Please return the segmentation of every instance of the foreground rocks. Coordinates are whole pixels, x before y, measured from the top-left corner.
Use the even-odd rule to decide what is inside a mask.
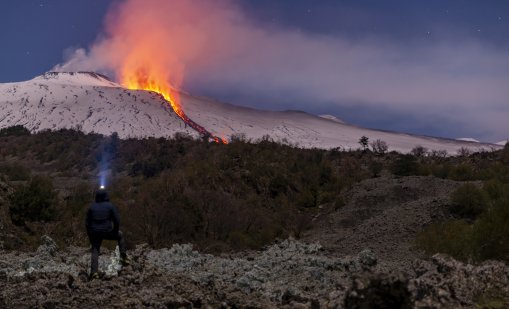
[[[354,256],[337,257],[325,256],[319,243],[306,244],[293,240],[286,240],[258,253],[247,253],[243,257],[212,256],[194,251],[190,245],[174,245],[171,249],[152,250],[145,246],[139,246],[131,253],[133,260],[132,265],[123,269],[118,265],[118,251],[110,252],[104,251],[100,259],[100,268],[103,273],[101,280],[88,281],[87,273],[90,257],[86,248],[69,248],[64,251],[59,249],[46,237],[42,246],[34,254],[0,252],[0,307],[48,307],[89,308],[97,307],[214,308],[268,308],[272,307],[295,308],[407,308],[474,307],[481,302],[495,301],[504,304],[509,304],[509,268],[501,262],[488,262],[478,266],[463,264],[443,255],[436,255],[430,260],[415,260],[410,273],[388,272],[380,269],[373,252],[366,250]]]

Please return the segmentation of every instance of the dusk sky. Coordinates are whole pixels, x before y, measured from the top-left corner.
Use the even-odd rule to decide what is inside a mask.
[[[231,103],[275,110],[297,109],[316,114],[332,114],[348,122],[366,127],[453,138],[470,137],[495,143],[509,138],[509,0],[472,1],[348,0],[135,0],[117,1],[95,0],[3,0],[0,12],[1,45],[0,54],[0,83],[27,80],[49,70],[92,70],[105,73],[115,80],[123,53],[134,44],[147,44],[143,37],[154,35],[158,40],[154,48],[154,57],[183,90]]]

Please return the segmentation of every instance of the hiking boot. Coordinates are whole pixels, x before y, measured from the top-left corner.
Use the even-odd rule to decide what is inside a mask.
[[[90,281],[98,279],[100,279],[100,276],[98,272],[94,272],[96,273],[92,273],[89,278]]]
[[[127,254],[123,254],[125,255],[121,255],[120,259],[120,263],[123,267],[127,266],[131,264],[131,260],[130,257],[127,256]]]

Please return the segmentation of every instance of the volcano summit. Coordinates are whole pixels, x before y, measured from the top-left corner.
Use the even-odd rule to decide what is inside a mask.
[[[432,150],[445,150],[450,153],[455,153],[462,147],[472,150],[500,148],[496,145],[367,129],[344,123],[328,117],[321,117],[298,111],[267,111],[232,105],[194,96],[183,92],[179,93],[180,103],[188,118],[195,126],[191,125],[175,112],[167,100],[160,94],[150,91],[126,89],[102,75],[90,72],[72,72],[64,73],[48,72],[31,80],[23,82],[0,84],[0,128],[21,125],[34,132],[49,129],[76,128],[86,133],[92,132],[107,135],[117,132],[120,138],[170,137],[178,133],[187,134],[195,138],[204,137],[212,138],[219,137],[227,140],[236,135],[242,135],[254,141],[266,136],[275,140],[291,144],[297,147],[330,149],[340,147],[344,149],[355,149],[359,147],[358,141],[361,136],[366,136],[372,141],[379,139],[386,142],[390,150],[406,152],[419,145]]]

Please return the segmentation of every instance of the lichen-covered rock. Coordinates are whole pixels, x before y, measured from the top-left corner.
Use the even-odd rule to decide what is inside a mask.
[[[415,301],[416,307],[438,307],[443,306],[458,307],[462,306],[473,307],[477,297],[494,292],[505,296],[509,307],[509,267],[502,262],[491,261],[485,262],[477,266],[461,263],[446,255],[438,254],[433,256],[430,261],[420,260],[415,261],[414,266],[416,277],[410,280],[409,287]]]
[[[37,253],[41,254],[45,254],[49,255],[54,256],[58,250],[58,246],[54,240],[50,237],[44,234],[41,238],[42,244],[38,247],[37,252]]]
[[[327,256],[316,243],[308,244],[291,239],[272,245],[261,252],[235,257],[222,257],[199,253],[190,245],[175,245],[168,249],[153,250],[143,245],[129,252],[133,264],[123,269],[118,262],[118,250],[110,252],[106,249],[100,257],[100,270],[103,274],[99,280],[89,281],[87,273],[90,266],[90,254],[88,249],[72,247],[49,254],[44,249],[31,253],[0,253],[0,307],[36,307],[53,306],[47,296],[51,294],[51,301],[63,307],[162,307],[267,308],[441,308],[475,307],[482,296],[496,295],[497,301],[508,305],[509,268],[502,262],[487,262],[477,266],[462,263],[443,255],[436,255],[430,260],[417,260],[413,265],[413,273],[386,272],[378,268],[376,256],[369,250],[363,250],[358,255],[341,257]]]

